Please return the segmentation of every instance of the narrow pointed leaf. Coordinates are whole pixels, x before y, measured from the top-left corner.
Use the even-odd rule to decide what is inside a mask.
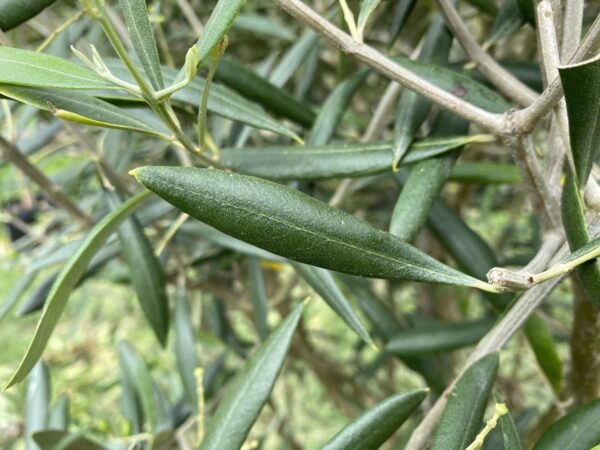
[[[579,187],[585,186],[589,177],[592,167],[599,154],[600,146],[600,57],[574,65],[560,68],[559,71],[567,107],[571,146],[577,181]]]
[[[65,394],[61,394],[52,404],[50,409],[47,426],[51,429],[65,430],[68,428],[70,420],[70,404],[69,397]]]
[[[170,315],[163,268],[155,255],[139,221],[133,213],[128,219],[121,224],[117,231],[122,252],[128,266],[134,288],[141,308],[154,333],[163,347],[165,346],[169,329]],[[117,209],[121,204],[115,193],[108,193],[109,203],[112,209]]]
[[[505,450],[523,450],[523,445],[518,431],[515,423],[510,413],[508,413],[500,417],[499,421],[504,447]]]
[[[57,449],[66,450],[106,450],[106,448],[94,440],[86,437],[79,433],[70,433],[64,430],[47,429],[34,433],[33,438],[39,446],[41,450],[53,450]]]
[[[453,168],[449,179],[456,182],[467,183],[500,184],[517,184],[523,182],[518,170],[514,165],[506,164],[478,163],[465,162],[457,164]]]
[[[427,396],[428,390],[422,389],[403,394],[395,395],[381,402],[368,410],[341,430],[328,442],[323,446],[321,450],[344,450],[348,449],[359,450],[368,450],[380,448],[410,416]]]
[[[369,18],[382,0],[364,0],[362,3],[357,22],[357,27],[361,34],[364,34],[364,31]]]
[[[38,270],[32,270],[34,271],[29,271],[22,275],[12,288],[0,307],[0,321],[9,314],[9,313],[16,305],[24,293],[33,283],[38,274]]]
[[[318,45],[319,39],[319,35],[312,31],[307,31],[299,38],[293,46],[289,48],[269,77],[269,81],[276,86],[281,87],[285,84],[305,61],[310,52]]]
[[[47,54],[16,48],[0,46],[0,86],[5,84],[43,88],[66,89],[97,89],[116,88],[113,84],[102,78],[87,67],[75,64],[65,59]]]
[[[351,304],[338,287],[332,274],[328,271],[320,268],[298,263],[292,263],[293,267],[310,286],[315,290],[337,315],[369,345],[373,345],[373,342],[366,329],[352,308]]]
[[[256,327],[261,341],[263,341],[267,339],[269,332],[267,320],[268,309],[267,304],[267,298],[265,282],[259,260],[253,257],[247,259],[248,275],[248,281],[250,288],[250,295],[253,307],[253,314]]]
[[[239,14],[233,23],[233,27],[237,29],[249,32],[254,36],[258,34],[288,41],[293,41],[295,38],[294,33],[282,23],[272,18],[257,14],[247,13],[249,14]]]
[[[380,231],[363,221],[323,203],[292,188],[257,178],[215,170],[190,168],[156,167],[137,168],[133,173],[140,182],[179,209],[227,234],[276,254],[300,262],[336,271],[376,278],[385,278],[453,284],[490,289],[489,285],[459,272],[439,262],[406,243],[389,234]]]
[[[195,45],[198,52],[200,64],[206,61],[212,51],[219,43],[223,38],[231,26],[245,3],[245,0],[219,0],[217,4],[214,8],[208,21],[205,26],[201,37]]]
[[[140,120],[121,109],[111,104],[91,96],[77,92],[43,89],[37,88],[0,85],[0,93],[8,97],[44,110],[50,110],[50,105],[57,110],[56,114],[62,119],[99,127],[113,128],[139,132],[154,135],[161,135],[162,133],[149,124]]]
[[[294,309],[282,323],[271,333],[270,337],[255,350],[245,363],[243,369],[236,376],[233,382],[227,387],[226,392],[208,426],[207,433],[202,442],[199,450],[238,450],[244,442],[252,426],[268,398],[281,369],[295,330],[300,319],[304,306],[303,302]]]
[[[428,324],[424,326],[410,329],[405,329],[396,333],[392,339],[387,343],[386,350],[392,353],[404,356],[411,356],[441,353],[476,344],[491,328],[494,321],[485,319],[476,321],[464,322],[445,322]]]
[[[45,428],[47,424],[49,411],[49,405],[51,397],[51,386],[50,375],[47,366],[40,360],[33,369],[28,379],[25,404],[24,426],[25,446],[25,450],[37,450],[37,446],[32,438],[32,434],[37,431]]]
[[[226,148],[221,151],[221,163],[228,168],[251,175],[277,180],[315,180],[348,177],[359,177],[392,171],[393,155],[391,142],[372,142],[368,143],[342,144],[337,143],[321,146],[277,146],[258,148]],[[400,165],[407,165],[443,154],[467,144],[486,141],[490,137],[485,135],[474,135],[439,138],[429,138],[413,143],[409,152]]]
[[[524,329],[539,364],[555,392],[558,394],[561,390],[563,378],[562,369],[562,363],[557,351],[553,338],[547,325],[543,319],[538,315],[532,315],[525,324]]]
[[[595,446],[600,444],[600,428],[598,425],[600,422],[600,400],[596,400],[581,407],[570,413],[556,422],[546,431],[535,445],[533,450],[588,450]]]
[[[132,198],[126,202],[118,209],[114,211],[97,224],[88,234],[81,246],[63,268],[52,288],[31,342],[17,370],[8,383],[5,389],[23,380],[25,376],[29,373],[42,354],[55,327],[66,306],[67,301],[72,291],[85,271],[89,262],[102,247],[107,239],[125,219],[149,197],[149,192],[144,192]]]
[[[131,364],[128,353],[126,348],[121,349],[119,343],[117,349],[119,364],[119,377],[121,394],[120,403],[122,414],[126,420],[128,425],[131,429],[131,434],[137,434],[142,431],[144,424],[144,413],[141,399],[136,388],[136,380],[132,377]]]
[[[196,382],[194,372],[198,364],[198,360],[196,352],[196,345],[188,302],[183,292],[178,292],[176,300],[174,318],[175,340],[175,354],[177,365],[187,402],[193,411],[197,412],[198,403]]]
[[[389,47],[391,47],[398,37],[407,19],[417,2],[417,0],[400,0],[396,3],[396,7],[390,30],[390,38],[388,44]]]
[[[467,369],[457,382],[451,393],[435,435],[431,450],[463,450],[471,444],[480,430],[489,396],[494,384],[499,362],[498,353],[493,353],[478,360]]]
[[[0,4],[0,29],[7,31],[34,17],[43,10],[54,3],[57,0],[3,0]]]
[[[160,61],[152,28],[149,19],[145,0],[120,0],[119,3],[126,22],[128,32],[138,57],[144,68],[144,70],[155,90],[159,90],[165,87],[160,66]]]

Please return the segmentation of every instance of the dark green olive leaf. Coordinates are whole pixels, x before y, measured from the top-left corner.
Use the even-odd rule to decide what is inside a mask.
[[[587,230],[587,226],[581,193],[577,185],[575,176],[571,170],[567,169],[562,195],[561,208],[563,224],[567,238],[571,251],[575,252],[589,243],[590,239]],[[600,268],[597,262],[592,260],[579,265],[575,271],[576,276],[578,277],[588,300],[598,308],[600,308]]]
[[[394,14],[390,30],[390,37],[388,42],[388,46],[391,47],[398,37],[401,31],[403,26],[418,0],[399,0],[396,4],[396,8]]]
[[[145,0],[120,0],[119,3],[126,22],[128,32],[138,57],[144,68],[144,70],[155,90],[159,90],[165,87],[160,66],[160,61],[151,24],[149,20],[148,13]]]
[[[458,150],[454,152],[419,162],[412,167],[396,202],[392,215],[390,226],[390,232],[401,239],[410,242],[414,239],[427,219],[429,212],[449,177],[458,155]],[[468,131],[469,123],[454,114],[443,110],[439,115],[430,136],[439,136],[455,134],[464,134]]]
[[[600,428],[597,423],[600,423],[600,400],[595,400],[575,410],[556,422],[546,431],[535,445],[533,450],[588,450],[600,444]]]
[[[424,97],[410,90],[403,92],[397,107],[394,125],[394,161],[393,165],[395,169],[410,147],[417,132],[429,113],[432,103]],[[452,36],[441,17],[437,17],[429,28],[422,48],[419,54],[420,61],[446,65],[452,42]]]
[[[67,301],[72,291],[84,273],[89,262],[103,246],[106,240],[128,216],[132,213],[150,196],[150,192],[144,192],[130,199],[119,208],[108,215],[95,226],[88,234],[81,246],[63,268],[52,288],[31,342],[17,370],[8,383],[5,389],[23,380],[41,356],[56,325],[66,306]]]
[[[188,302],[182,290],[177,293],[176,300],[174,318],[175,344],[175,353],[177,365],[185,394],[186,401],[193,411],[197,413],[198,404],[196,380],[195,379],[195,370],[198,366],[198,360],[196,352],[196,346]]]
[[[308,145],[323,145],[329,142],[335,131],[347,108],[347,106],[353,95],[365,79],[369,73],[369,69],[363,69],[337,85],[325,101],[314,123],[307,140]]]
[[[399,394],[388,398],[368,410],[341,430],[328,442],[323,446],[321,450],[344,450],[348,449],[359,450],[368,450],[380,448],[410,416],[418,407],[427,395],[428,389],[421,389],[404,394]]]
[[[302,35],[285,53],[278,64],[269,76],[269,81],[277,87],[282,87],[293,75],[304,62],[311,51],[318,45],[319,39],[319,35],[313,31],[309,30]]]
[[[287,118],[304,126],[311,126],[314,121],[316,116],[312,109],[300,102],[280,88],[274,85],[267,80],[233,59],[226,58],[222,58],[219,63],[214,80],[222,83],[241,94],[247,99],[258,103],[278,116]]]
[[[224,172],[219,170],[176,167],[149,167],[136,168],[132,173],[141,183],[184,212],[232,236],[276,254],[300,262],[336,271],[376,278],[385,278],[453,284],[480,288],[486,290],[494,289],[486,283],[463,274],[439,262],[406,243],[387,233],[381,232],[365,222],[289,187],[253,177]]]
[[[480,430],[489,396],[494,384],[499,362],[499,357],[497,353],[492,353],[480,359],[471,365],[463,374],[457,382],[450,395],[435,435],[431,450],[463,450],[471,444]]]
[[[65,394],[61,394],[52,404],[50,409],[48,421],[47,425],[49,429],[65,430],[67,429],[70,421],[70,406],[69,397]]]
[[[42,88],[65,89],[98,89],[115,88],[114,85],[86,67],[75,64],[65,59],[46,54],[23,49],[0,46],[0,85],[6,84]]]
[[[214,415],[209,422],[206,434],[199,450],[238,450],[244,442],[253,424],[267,400],[279,374],[304,307],[303,302],[293,310],[288,316],[271,334],[268,339],[259,346],[246,361],[242,369],[228,387]]]
[[[215,47],[219,44],[231,26],[245,3],[245,0],[219,0],[217,4],[213,9],[209,19],[205,26],[202,34],[198,41],[195,45],[198,53],[199,61],[200,65],[206,61]]]
[[[517,184],[523,182],[518,170],[514,165],[504,164],[482,163],[476,163],[466,162],[457,164],[453,168],[449,179],[456,182],[467,183],[500,184]]]
[[[579,187],[585,187],[593,165],[599,155],[600,147],[600,125],[598,107],[600,103],[600,56],[593,59],[577,64],[560,68],[559,71],[567,107],[572,155],[575,166],[577,183]]]
[[[518,6],[521,12],[527,19],[532,25],[535,25],[535,11],[534,0],[516,0]]]
[[[334,276],[328,271],[320,268],[294,262],[293,261],[292,265],[296,271],[321,297],[329,306],[351,329],[357,333],[364,342],[370,345],[374,345],[372,340],[368,332],[355,312],[348,300],[341,291],[337,285]]]
[[[498,12],[498,9],[496,5],[493,0],[466,0],[470,3],[479,9],[480,11],[492,16],[496,16]]]
[[[524,330],[528,338],[530,344],[535,353],[536,359],[557,395],[561,390],[563,378],[562,369],[562,363],[557,351],[553,338],[547,325],[543,319],[538,315],[532,315],[525,324]]]
[[[268,17],[257,14],[239,14],[233,24],[233,28],[246,31],[252,33],[253,36],[259,35],[263,35],[267,37],[272,37],[288,41],[294,41],[295,37],[294,33],[288,28],[280,22]]]
[[[261,108],[226,87],[213,82],[209,90],[207,109],[211,113],[258,128],[274,132],[300,142],[301,140],[294,132],[284,126],[264,112]],[[187,87],[176,92],[172,97],[174,101],[189,105],[197,108],[202,97],[206,81],[202,78],[197,76]],[[106,59],[106,64],[115,75],[127,81],[133,81],[130,74],[119,60],[113,59]],[[142,100],[114,91],[102,91],[95,95],[106,99],[119,100],[125,99],[132,101],[140,102]],[[166,83],[173,83],[178,73],[169,67],[160,66]]]
[[[37,269],[32,271],[29,271],[22,275],[12,288],[0,307],[0,322],[14,308],[24,293],[34,282],[39,272]]]
[[[106,450],[106,448],[96,441],[86,437],[79,433],[74,433],[72,434],[64,430],[46,429],[37,432],[33,434],[33,438],[41,450],[54,450],[58,449],[63,450]]]
[[[346,177],[359,177],[386,172],[391,172],[393,160],[392,146],[391,142],[372,142],[368,143],[342,144],[337,143],[321,146],[281,146],[242,148],[226,148],[221,151],[221,164],[236,171],[265,178],[277,180],[315,180]],[[429,138],[413,143],[409,152],[402,161],[401,165],[407,165],[443,154],[467,144],[488,141],[489,135],[472,135],[441,138]]]
[[[133,213],[128,219],[123,222],[117,231],[122,252],[129,269],[134,288],[141,308],[148,322],[162,346],[166,345],[170,319],[169,307],[163,268],[155,255],[139,221]],[[121,202],[116,194],[107,192],[108,199],[112,209],[118,209]]]
[[[43,110],[49,110],[53,108],[56,115],[62,119],[99,127],[114,128],[154,135],[164,135],[161,131],[131,115],[116,106],[86,94],[68,91],[0,85],[0,93],[10,98],[36,107]]]
[[[3,0],[0,4],[0,29],[7,31],[23,23],[37,15],[43,10],[54,3],[57,0]]]
[[[518,5],[517,0],[504,0],[496,18],[493,26],[489,34],[486,39],[486,44],[490,45],[498,41],[498,40],[511,34],[521,27],[525,20],[525,18],[521,10]]]
[[[523,450],[523,445],[518,431],[514,421],[510,413],[502,415],[499,419],[499,421],[504,447],[505,450]]]
[[[441,353],[476,344],[491,328],[495,324],[493,320],[484,319],[475,321],[463,322],[452,322],[428,323],[424,326],[410,329],[405,329],[398,332],[387,342],[386,351],[403,356],[423,355]]]
[[[253,313],[255,324],[261,340],[262,341],[267,339],[269,332],[267,320],[268,309],[267,304],[267,299],[265,283],[259,259],[252,257],[247,259],[248,275],[248,281],[250,288],[250,295],[253,307]]]
[[[47,366],[40,360],[33,368],[28,378],[25,405],[24,427],[25,445],[25,450],[37,450],[37,446],[32,438],[32,434],[37,431],[45,428],[47,424],[51,394],[51,384],[50,375]]]
[[[136,351],[127,341],[122,340],[118,342],[117,346],[121,368],[126,374],[127,378],[134,388],[138,398],[140,399],[144,414],[151,431],[157,431],[158,421],[158,409],[154,391],[154,382],[146,364],[142,358]]]

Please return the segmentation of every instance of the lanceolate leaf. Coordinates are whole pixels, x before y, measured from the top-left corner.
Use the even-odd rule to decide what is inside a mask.
[[[0,29],[7,31],[34,17],[44,9],[54,3],[57,0],[3,0],[0,4]]]
[[[357,22],[357,27],[361,35],[363,35],[367,23],[370,16],[377,7],[382,0],[364,0],[362,3]]]
[[[165,87],[160,66],[160,61],[151,25],[149,19],[145,0],[120,0],[119,3],[127,24],[128,32],[136,52],[152,85],[155,90],[159,90]]]
[[[212,11],[211,15],[203,31],[202,35],[196,44],[196,48],[198,52],[200,64],[206,61],[212,51],[223,38],[233,23],[236,17],[245,3],[245,0],[219,0],[217,4]]]
[[[39,446],[41,450],[53,450],[57,449],[66,450],[106,450],[106,448],[97,442],[78,433],[73,434],[64,430],[46,429],[37,432],[33,434],[33,438]]]
[[[534,450],[587,450],[600,444],[600,428],[597,423],[600,423],[600,400],[596,400],[581,407],[562,418],[551,426],[534,446]]]
[[[209,169],[162,167],[143,167],[132,172],[140,182],[166,200],[190,215],[232,236],[292,260],[329,269],[368,277],[400,279],[461,285],[490,289],[488,284],[465,275],[439,262],[399,239],[378,230],[362,220],[327,205],[292,188],[257,178]]]
[[[554,341],[546,323],[540,316],[534,314],[526,321],[524,329],[525,332],[539,364],[555,392],[558,394],[561,390],[563,378],[562,371],[562,363],[555,346]]]
[[[97,89],[116,88],[113,84],[105,80],[87,67],[77,65],[65,59],[46,54],[23,49],[0,46],[0,86],[5,84],[43,88],[66,89]]]
[[[139,303],[146,318],[162,346],[165,346],[169,328],[169,307],[163,270],[160,263],[156,257],[139,221],[134,214],[117,229],[121,248],[129,269],[133,284]],[[117,194],[108,193],[109,202],[112,209],[117,209],[120,204]]]
[[[499,418],[500,427],[502,434],[503,442],[505,450],[523,450],[523,446],[517,428],[513,419],[510,413],[507,413]]]
[[[48,419],[49,407],[51,396],[51,388],[50,375],[47,366],[40,360],[35,366],[28,379],[26,397],[24,424],[25,446],[25,450],[37,450],[37,447],[32,438],[33,433],[46,427]]]
[[[276,86],[281,87],[290,79],[297,70],[305,61],[310,52],[318,45],[319,39],[319,35],[313,31],[309,30],[300,37],[293,46],[289,48],[269,77],[269,81]]]
[[[391,172],[393,159],[392,146],[391,142],[372,142],[368,143],[344,144],[335,143],[323,146],[278,146],[258,148],[226,148],[221,151],[221,163],[226,167],[248,174],[276,180],[314,180],[347,177],[359,177],[386,172]],[[486,135],[474,135],[439,138],[430,138],[414,143],[401,164],[407,165],[440,155],[469,143],[484,142],[491,138]]]
[[[321,450],[344,450],[348,449],[359,450],[369,450],[378,448],[393,435],[396,430],[405,422],[426,397],[428,390],[422,389],[408,393],[392,396],[371,408],[341,430],[327,443],[323,446]]]
[[[55,109],[55,114],[62,119],[95,126],[120,129],[139,132],[154,135],[161,135],[162,133],[143,121],[139,120],[118,107],[89,95],[76,92],[4,85],[0,85],[0,94],[44,110]]]
[[[489,396],[495,380],[499,361],[498,353],[493,353],[482,358],[470,366],[456,383],[445,408],[432,445],[431,450],[459,450],[466,449],[476,436],[480,430]]]
[[[514,165],[506,164],[478,163],[464,162],[466,163],[460,163],[454,166],[449,180],[464,183],[504,184],[516,184],[523,181],[517,169]]]
[[[281,369],[295,330],[301,316],[304,306],[303,302],[294,309],[284,321],[273,331],[268,339],[258,347],[245,363],[241,371],[227,388],[224,396],[208,425],[207,433],[201,445],[199,450],[238,450],[244,442],[249,431],[267,400]]]
[[[477,320],[479,321],[449,323],[443,322],[436,324],[427,324],[422,327],[407,329],[397,332],[393,338],[387,343],[386,350],[392,353],[404,356],[432,354],[450,351],[459,348],[476,344],[491,328],[494,322],[491,320]]]
[[[247,259],[248,281],[250,289],[250,295],[253,307],[253,312],[254,320],[260,339],[263,341],[267,339],[269,332],[267,320],[268,310],[266,288],[262,270],[260,266],[260,261],[256,258],[252,257]]]
[[[81,246],[64,267],[54,284],[46,302],[43,312],[30,345],[17,370],[8,383],[5,389],[21,381],[31,370],[40,357],[59,319],[63,312],[70,294],[85,271],[88,264],[95,254],[101,249],[109,235],[113,233],[119,225],[149,197],[149,192],[144,192],[132,198],[97,224],[88,234]]]
[[[198,402],[196,382],[194,372],[198,364],[198,359],[196,353],[196,346],[188,302],[182,291],[177,293],[174,317],[175,341],[175,354],[180,377],[182,381],[183,387],[187,402],[193,410],[197,413]]]
[[[564,67],[559,70],[568,112],[571,149],[575,166],[577,183],[580,188],[585,186],[594,163],[599,155],[600,145],[600,57],[578,64]]]
[[[366,329],[352,308],[348,300],[337,286],[335,280],[330,272],[320,268],[298,263],[292,263],[293,267],[302,277],[323,299],[348,326],[352,329],[368,344],[373,345],[373,342]]]

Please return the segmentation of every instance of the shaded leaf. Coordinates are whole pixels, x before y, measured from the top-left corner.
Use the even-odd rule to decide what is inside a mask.
[[[271,18],[257,14],[246,13],[248,14],[239,14],[233,23],[233,27],[240,30],[248,31],[254,35],[259,34],[263,35],[267,37],[272,37],[289,41],[293,41],[295,37],[293,33],[284,25],[277,21]]]
[[[517,428],[513,419],[510,413],[508,413],[503,415],[499,418],[499,422],[503,440],[504,448],[506,450],[523,450],[523,446]]]
[[[169,202],[188,214],[236,238],[296,261],[329,269],[369,277],[399,279],[453,284],[491,289],[486,283],[467,276],[439,262],[406,243],[387,233],[381,232],[362,220],[327,205],[294,189],[261,179],[215,170],[178,167],[149,167],[138,168],[132,172],[141,183]]]
[[[47,7],[53,4],[57,0],[3,0],[0,4],[0,29],[7,31],[34,17]]]
[[[321,450],[343,450],[347,449],[360,450],[369,450],[378,448],[393,435],[396,430],[404,423],[421,403],[427,395],[428,389],[422,389],[403,394],[395,395],[381,402],[365,412],[341,430],[328,442],[323,446]]]
[[[31,370],[42,354],[53,331],[65,308],[68,299],[72,291],[85,271],[88,264],[95,254],[101,249],[109,235],[137,208],[150,196],[150,192],[144,192],[130,199],[119,208],[108,215],[91,230],[80,247],[63,268],[52,288],[31,342],[17,370],[8,383],[5,389],[21,381]]]
[[[33,433],[46,427],[48,419],[51,394],[51,386],[50,375],[47,366],[40,360],[32,370],[28,378],[26,394],[24,422],[25,450],[35,450],[38,448],[32,437]]]
[[[267,302],[267,297],[265,283],[259,260],[253,257],[247,259],[248,275],[248,282],[250,289],[250,295],[253,307],[253,311],[254,321],[260,338],[263,342],[268,337],[269,331],[267,320],[268,309]]]
[[[369,18],[382,0],[363,0],[361,6],[359,14],[357,21],[357,27],[361,36],[364,35],[364,31]]]
[[[174,317],[175,345],[175,353],[178,370],[182,383],[186,401],[193,411],[197,413],[198,404],[197,389],[194,371],[198,366],[198,360],[196,352],[196,345],[190,313],[189,305],[183,291],[177,292]]]
[[[47,429],[34,433],[33,438],[42,450],[53,450],[57,449],[64,450],[106,450],[106,448],[96,441],[86,437],[79,433],[72,434],[64,430]]]
[[[0,46],[0,86],[5,84],[43,88],[64,89],[97,89],[116,88],[113,84],[104,79],[87,67],[75,64],[65,59],[47,54],[12,47]]]
[[[33,283],[38,274],[37,269],[32,271],[29,271],[22,275],[12,288],[0,307],[0,322],[14,308],[24,293]]]
[[[348,300],[341,291],[337,285],[333,275],[328,271],[320,268],[293,262],[292,265],[301,276],[329,306],[347,325],[359,335],[364,342],[370,345],[374,345],[372,340],[368,332],[355,312]]]
[[[450,395],[435,435],[431,450],[462,450],[468,447],[480,430],[489,396],[494,383],[499,362],[498,353],[492,353],[480,359],[471,365],[463,374],[457,382]]]
[[[209,422],[207,431],[199,450],[238,450],[244,442],[253,424],[267,400],[281,369],[293,335],[302,313],[304,306],[303,302],[294,309],[282,323],[274,330],[266,341],[260,345],[246,361],[243,368],[228,387],[214,415]]]
[[[61,394],[52,404],[50,409],[48,421],[47,425],[49,429],[67,430],[70,420],[70,406],[69,397],[65,394]]]
[[[518,170],[514,165],[507,164],[477,163],[466,162],[455,165],[450,176],[450,180],[463,183],[503,184],[517,184],[523,182]]]
[[[391,47],[398,37],[407,19],[417,2],[417,0],[400,0],[396,2],[396,7],[392,21],[390,32],[390,37],[387,45]]]
[[[297,70],[305,61],[310,52],[318,45],[319,39],[319,34],[309,30],[302,35],[285,53],[278,64],[269,77],[269,81],[277,87],[282,87],[293,75]]]
[[[549,329],[544,320],[538,315],[533,314],[525,324],[524,329],[537,360],[555,392],[558,394],[561,390],[563,378],[562,369],[562,363],[555,344]]]

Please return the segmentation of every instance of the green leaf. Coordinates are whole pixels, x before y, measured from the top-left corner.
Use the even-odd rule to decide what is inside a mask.
[[[329,206],[292,188],[257,178],[217,170],[176,167],[149,167],[141,167],[132,172],[141,183],[169,202],[188,214],[232,236],[276,254],[304,263],[336,271],[376,278],[402,279],[469,286],[487,289],[492,288],[485,283],[465,275],[439,262],[406,243],[373,227],[369,224],[346,213]]]
[[[280,146],[241,148],[226,148],[221,150],[221,162],[224,166],[243,173],[276,180],[315,180],[348,177],[359,177],[392,171],[393,158],[391,142],[371,142],[367,143],[339,144],[335,143],[323,146]],[[490,138],[485,135],[474,135],[439,138],[429,138],[413,143],[409,152],[402,161],[401,165],[407,165],[442,154],[470,143],[483,142]]]
[[[14,308],[24,293],[34,282],[39,272],[37,269],[32,271],[29,271],[22,275],[12,288],[0,307],[0,321],[7,316],[10,311]]]
[[[37,446],[32,438],[33,433],[46,427],[48,419],[49,406],[51,395],[51,386],[50,375],[47,366],[40,360],[34,367],[28,378],[25,405],[24,427],[25,445],[25,450],[36,450]]]
[[[199,65],[203,64],[210,55],[213,50],[223,38],[231,26],[245,3],[245,0],[219,0],[217,4],[213,9],[209,19],[205,26],[201,37],[195,45],[198,52],[199,61]]]
[[[144,70],[155,90],[159,90],[164,88],[164,83],[160,65],[160,60],[154,37],[153,31],[149,19],[145,0],[120,0],[119,3],[126,22],[128,32],[138,57],[144,68]]]
[[[313,31],[309,30],[302,35],[285,53],[277,66],[272,72],[268,80],[276,86],[281,87],[287,82],[304,62],[313,49],[319,44],[319,35]]]
[[[108,215],[102,220],[90,231],[82,244],[73,256],[68,261],[55,282],[49,295],[32,340],[17,370],[8,383],[5,388],[6,389],[23,380],[25,376],[29,373],[42,354],[55,327],[65,308],[68,299],[72,291],[85,271],[88,264],[93,257],[103,246],[106,240],[126,218],[130,215],[150,196],[150,192],[143,192],[130,199],[119,208]]]
[[[123,110],[111,104],[86,94],[75,92],[16,86],[0,85],[0,93],[10,98],[36,107],[43,110],[51,110],[50,104],[56,110],[55,114],[62,119],[99,127],[113,128],[160,136],[162,133],[146,123],[129,114]]]
[[[311,126],[314,121],[316,116],[312,109],[297,100],[285,91],[271,83],[235,60],[223,57],[220,61],[215,76],[215,80],[221,82],[239,93],[245,98],[249,100],[255,101],[278,116],[287,118],[305,126]]]
[[[127,346],[122,350],[118,344],[119,375],[121,392],[120,403],[123,416],[126,420],[132,434],[136,434],[141,433],[144,425],[144,413],[141,399],[138,393],[136,380],[133,375]]]
[[[533,314],[525,324],[524,329],[537,360],[555,392],[558,394],[561,390],[563,378],[562,369],[562,363],[552,336],[546,322],[538,315]]]
[[[526,17],[531,24],[535,25],[535,11],[534,0],[516,0],[518,6],[523,15]]]
[[[23,23],[32,18],[49,6],[53,4],[56,0],[3,0],[0,4],[0,29],[7,31]]]
[[[170,319],[169,307],[163,268],[155,255],[139,221],[133,213],[128,219],[123,222],[117,231],[121,248],[126,261],[135,291],[141,308],[154,333],[163,347],[166,345]],[[107,192],[109,203],[112,209],[119,209],[120,201],[116,194]]]
[[[505,450],[523,450],[523,446],[516,426],[512,417],[510,413],[502,415],[499,419],[500,427],[501,429],[504,447]]]
[[[0,86],[5,84],[43,88],[64,89],[85,89],[83,90],[115,88],[114,85],[86,67],[75,64],[65,59],[46,54],[23,49],[0,46]]]
[[[523,182],[519,172],[515,166],[510,164],[479,163],[465,162],[454,166],[450,177],[450,181],[466,183],[501,184],[517,184]]]
[[[454,152],[419,162],[413,166],[404,184],[393,210],[390,226],[390,232],[401,239],[410,242],[414,239],[427,219],[428,214],[450,175],[455,162],[458,156],[458,150]],[[439,115],[430,136],[437,136],[451,134],[463,134],[468,132],[469,123],[454,114],[443,110]]]
[[[600,443],[600,428],[597,423],[600,423],[600,400],[596,400],[581,407],[570,413],[556,422],[546,431],[535,445],[533,450],[588,450]]]
[[[84,436],[80,433],[76,433],[72,434],[64,430],[59,430],[49,429],[47,430],[42,430],[34,433],[33,438],[42,450],[54,450],[58,449],[63,450],[106,450],[106,448],[97,442]]]
[[[386,350],[392,353],[404,356],[422,355],[440,353],[449,351],[476,344],[491,328],[494,321],[485,319],[476,321],[464,322],[450,322],[428,323],[420,327],[402,330],[396,333],[392,339],[387,343]]]
[[[289,41],[293,41],[295,37],[294,33],[288,28],[280,22],[268,17],[257,14],[239,14],[233,24],[233,28],[250,32],[253,37],[260,34],[268,37],[272,37]]]
[[[292,265],[298,273],[348,326],[357,333],[364,342],[370,345],[374,344],[368,332],[355,312],[348,300],[341,291],[337,285],[333,275],[328,271],[320,268],[293,262]]]
[[[422,389],[403,394],[395,395],[381,402],[365,412],[341,430],[328,442],[323,446],[321,450],[370,450],[380,448],[410,416],[417,408],[427,395],[428,389]]]
[[[390,37],[388,42],[388,46],[391,47],[398,37],[407,19],[414,7],[417,3],[417,0],[399,0],[396,4],[396,9],[394,13],[390,30]]]
[[[70,405],[69,398],[67,394],[62,394],[52,403],[47,424],[49,429],[67,430],[70,420]]]
[[[599,156],[600,144],[600,57],[577,64],[563,67],[559,71],[567,107],[571,147],[576,173],[577,182],[579,187],[585,187],[593,165]]]
[[[478,8],[482,12],[489,15],[494,16],[498,13],[498,9],[493,0],[466,0],[470,3]]]
[[[590,240],[587,230],[587,225],[581,193],[576,183],[575,177],[571,170],[567,169],[566,177],[563,188],[561,206],[563,225],[571,251],[576,251],[586,245]],[[598,308],[600,309],[600,268],[597,262],[592,260],[578,266],[575,271],[576,276],[578,277],[588,300]]]
[[[357,22],[357,27],[361,36],[364,35],[364,31],[369,18],[373,12],[377,7],[382,0],[363,0],[361,6]]]
[[[267,320],[268,310],[266,288],[262,270],[260,266],[260,262],[256,257],[251,257],[247,259],[248,275],[248,282],[250,289],[250,295],[253,307],[253,314],[256,327],[261,341],[263,341],[267,339],[269,332]]]
[[[175,343],[175,353],[178,370],[181,379],[186,400],[194,412],[197,413],[198,404],[197,389],[194,370],[198,367],[198,360],[196,352],[196,345],[188,301],[185,296],[183,291],[177,292],[174,317]]]
[[[365,79],[369,73],[369,69],[363,69],[337,85],[328,97],[320,110],[307,139],[308,145],[323,145],[329,142],[342,118],[353,95]]]
[[[499,362],[499,357],[497,353],[492,353],[478,360],[467,369],[457,382],[450,395],[432,444],[431,450],[463,450],[469,446],[480,430],[489,396],[494,384]]]
[[[524,23],[525,18],[518,5],[517,0],[504,0],[496,18],[491,31],[486,39],[486,44],[489,45],[496,42],[500,39],[516,31]]]
[[[294,333],[301,316],[304,307],[304,302],[296,307],[280,325],[274,330],[266,341],[260,345],[246,361],[243,368],[228,387],[214,415],[209,422],[207,431],[199,450],[238,450],[244,442],[253,424],[257,418],[269,395],[280,372]]]

